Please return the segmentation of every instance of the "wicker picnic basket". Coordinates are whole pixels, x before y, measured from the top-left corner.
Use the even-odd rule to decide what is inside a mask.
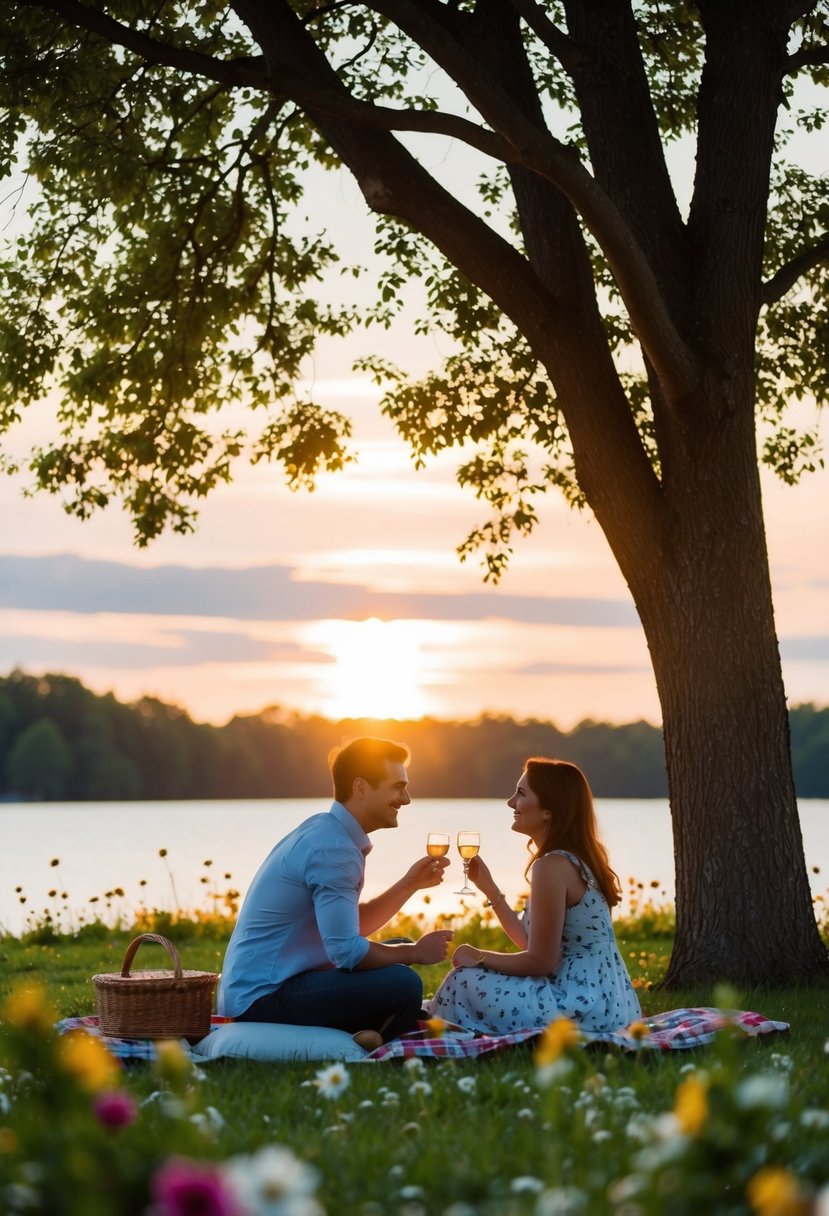
[[[142,934],[135,938],[127,948],[120,973],[95,974],[92,978],[96,991],[99,1028],[104,1036],[122,1038],[183,1038],[197,1040],[208,1034],[210,1029],[213,993],[220,975],[201,971],[183,970],[177,949],[171,941],[159,934]],[[146,942],[154,942],[164,947],[172,960],[174,971],[153,970],[130,972],[130,966],[139,946]]]

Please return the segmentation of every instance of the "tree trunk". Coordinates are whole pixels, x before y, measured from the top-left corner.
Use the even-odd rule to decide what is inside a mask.
[[[819,937],[810,895],[791,766],[786,700],[775,631],[753,426],[722,410],[706,441],[689,444],[682,467],[665,480],[660,552],[644,552],[635,571],[627,570],[651,653],[662,709],[675,850],[677,924],[674,951],[664,984],[675,987],[727,979],[743,985],[829,979],[829,956]]]

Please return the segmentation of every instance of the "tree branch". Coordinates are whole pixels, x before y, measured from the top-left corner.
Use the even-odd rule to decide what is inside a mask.
[[[171,67],[215,80],[223,85],[264,89],[271,88],[262,56],[223,61],[194,50],[170,45],[125,25],[100,11],[92,9],[76,0],[20,0],[24,6],[44,9],[64,18],[72,25],[98,35],[111,44],[121,46],[155,65]]]
[[[278,75],[286,62],[305,81],[305,91],[316,91],[318,105],[304,98],[300,103],[344,164],[351,170],[371,210],[399,218],[434,244],[461,273],[488,295],[520,329],[556,383],[562,400],[570,403],[568,423],[579,462],[589,483],[603,493],[602,458],[595,444],[595,436],[613,437],[610,444],[616,469],[625,468],[616,504],[622,518],[659,519],[659,486],[643,447],[609,350],[598,311],[587,316],[547,287],[525,256],[439,183],[398,140],[385,131],[367,140],[361,121],[355,121],[354,101],[321,50],[301,25],[288,0],[234,0],[234,7],[252,31]],[[584,352],[582,359],[572,357],[575,350]]]
[[[815,246],[803,250],[788,263],[782,267],[768,280],[762,286],[762,303],[766,305],[774,304],[784,296],[800,277],[823,262],[829,260],[829,233],[825,233]]]
[[[802,47],[788,58],[785,65],[785,74],[792,75],[800,71],[803,67],[818,66],[829,64],[829,46],[823,45],[813,45],[815,46]]]
[[[696,365],[672,320],[652,268],[616,206],[582,164],[575,150],[561,143],[548,132],[541,133],[513,110],[513,121],[506,123],[519,145],[455,115],[379,107],[317,84],[307,73],[280,68],[274,75],[282,90],[310,111],[388,131],[411,130],[443,134],[458,138],[481,151],[508,164],[523,166],[551,182],[569,199],[604,250],[636,332],[659,375],[668,400],[681,400],[692,390],[697,378]]]
[[[571,39],[553,23],[536,0],[511,0],[512,4],[533,32],[568,72],[575,53],[575,48]]]
[[[275,74],[262,70],[258,60],[220,61],[196,51],[163,43],[75,0],[23,0],[30,5],[46,9],[141,56],[146,61],[205,76],[224,84],[271,89],[280,84],[294,100],[313,111],[326,113],[367,126],[438,133],[463,140],[484,153],[510,163],[517,163],[547,178],[566,195],[605,251],[636,331],[663,382],[668,399],[684,397],[697,378],[694,363],[670,317],[652,268],[617,208],[569,148],[527,119],[486,77],[473,57],[421,6],[398,0],[382,0],[372,6],[393,20],[441,63],[448,62],[453,76],[485,118],[498,130],[498,135],[460,117],[375,106],[349,96],[329,65],[329,85],[321,81],[318,73],[297,70],[282,52],[270,65],[279,67]]]
[[[667,401],[683,399],[698,381],[696,361],[679,334],[654,271],[632,229],[617,206],[581,162],[577,152],[524,115],[484,69],[473,53],[428,14],[427,6],[406,0],[374,0],[372,7],[389,18],[445,69],[493,130],[511,145],[510,161],[542,175],[566,195],[604,251],[638,337],[662,380]]]
[[[311,83],[305,73],[281,68],[272,76],[282,91],[299,103],[336,117],[346,118],[367,127],[388,131],[410,131],[443,135],[463,142],[489,156],[505,163],[523,163],[519,152],[497,134],[464,118],[441,111],[423,111],[382,106],[360,100],[349,95]]]

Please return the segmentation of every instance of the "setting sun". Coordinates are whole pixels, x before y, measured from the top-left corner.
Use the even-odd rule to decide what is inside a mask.
[[[420,621],[383,621],[373,618],[365,621],[321,621],[312,630],[314,643],[330,652],[336,662],[325,680],[322,709],[331,717],[419,717],[428,711],[427,699],[422,686],[423,681]]]

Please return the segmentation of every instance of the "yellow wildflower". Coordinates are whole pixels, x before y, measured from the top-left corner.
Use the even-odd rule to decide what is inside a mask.
[[[579,1043],[580,1039],[580,1032],[574,1022],[565,1017],[559,1017],[546,1027],[541,1037],[536,1051],[535,1062],[539,1067],[543,1067],[554,1062],[569,1048]]]
[[[643,1021],[639,1020],[630,1024],[628,1028],[628,1032],[633,1039],[638,1042],[647,1037],[650,1033],[650,1029]]]
[[[73,1076],[81,1088],[93,1093],[117,1086],[120,1082],[122,1074],[120,1067],[115,1059],[99,1039],[81,1030],[69,1032],[63,1036],[58,1046],[58,1060],[64,1070]]]
[[[804,1216],[809,1209],[809,1203],[796,1178],[791,1172],[780,1166],[768,1166],[760,1169],[749,1182],[747,1186],[747,1196],[753,1210],[760,1216]]]
[[[47,997],[44,989],[38,985],[27,985],[14,990],[5,1001],[1,1012],[2,1020],[14,1027],[34,1034],[47,1035],[52,1029],[57,1017],[56,1012]]]
[[[686,1135],[693,1137],[699,1134],[708,1116],[707,1081],[696,1073],[692,1073],[678,1086],[675,1096],[674,1113],[681,1131]]]
[[[448,1024],[445,1020],[439,1017],[431,1017],[423,1024],[431,1037],[436,1038],[442,1037]]]
[[[156,1046],[156,1070],[160,1077],[175,1089],[180,1088],[189,1079],[192,1068],[191,1061],[178,1040],[171,1039],[157,1041]]]
[[[16,1152],[19,1146],[19,1141],[16,1133],[11,1127],[2,1127],[0,1130],[0,1154],[12,1154]]]

